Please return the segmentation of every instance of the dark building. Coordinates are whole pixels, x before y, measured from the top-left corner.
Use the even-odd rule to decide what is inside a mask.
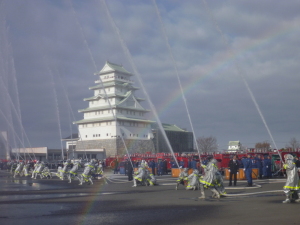
[[[163,123],[162,125],[167,137],[174,152],[182,153],[183,152],[193,152],[194,150],[194,142],[193,133],[180,128],[175,125],[167,124]],[[155,148],[155,152],[165,152],[169,153],[170,151],[166,141],[164,137],[157,124],[156,123],[151,125],[152,127],[153,136],[154,136],[153,140]]]

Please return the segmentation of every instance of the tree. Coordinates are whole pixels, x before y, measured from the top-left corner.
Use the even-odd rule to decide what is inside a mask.
[[[286,146],[286,148],[290,148],[294,150],[298,148],[300,148],[300,144],[299,143],[295,137],[293,137],[293,139],[292,137],[290,141]]]
[[[196,141],[197,141],[198,147],[200,152],[210,152],[217,151],[218,149],[217,139],[215,137],[211,136],[209,137],[198,137]]]
[[[255,144],[255,149],[266,151],[270,150],[271,146],[271,144],[267,141],[265,141],[261,143],[259,142]]]

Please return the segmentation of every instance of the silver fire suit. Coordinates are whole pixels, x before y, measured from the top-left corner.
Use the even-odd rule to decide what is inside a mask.
[[[285,185],[283,188],[286,196],[286,200],[283,201],[283,203],[289,203],[295,200],[293,198],[292,196],[294,192],[296,192],[299,198],[296,200],[294,201],[299,202],[300,202],[300,194],[299,189],[300,191],[298,172],[296,166],[293,160],[294,158],[291,154],[287,154],[283,157],[285,158],[285,163],[282,167],[286,170],[287,178]]]

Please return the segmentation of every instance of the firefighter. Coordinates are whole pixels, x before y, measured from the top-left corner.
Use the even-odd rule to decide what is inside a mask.
[[[270,157],[266,155],[264,160],[263,161],[263,174],[264,178],[268,178],[267,179],[272,177],[271,168],[272,163]]]
[[[162,176],[163,175],[164,167],[164,162],[161,160],[160,160],[157,165],[157,168],[158,176]]]
[[[68,178],[69,182],[67,183],[71,183],[72,179],[76,179],[75,178],[79,180],[81,179],[78,176],[78,171],[81,166],[81,160],[76,160],[73,162],[73,166],[72,168],[69,172],[68,174]]]
[[[34,178],[35,176],[35,172],[36,174],[37,169],[40,165],[40,163],[38,159],[34,165],[34,170],[33,170],[31,178]]]
[[[219,171],[217,172],[216,173],[215,188],[219,193],[220,196],[224,196],[226,193],[223,182],[223,177],[222,175]]]
[[[70,159],[67,159],[66,162],[63,163],[63,166],[61,170],[59,170],[59,171],[56,175],[62,180],[64,180],[65,177],[68,177],[68,173],[69,173],[68,169],[69,165],[70,167],[71,161]]]
[[[133,180],[134,184],[132,187],[136,187],[137,186],[137,182],[138,182],[142,185],[145,185],[145,178],[146,174],[145,169],[146,171],[145,166],[145,165],[143,162],[139,167],[137,172],[135,172],[135,175]]]
[[[41,173],[41,178],[42,180],[45,176],[47,179],[52,179],[52,175],[48,166],[45,166]]]
[[[243,159],[243,162],[242,160],[244,167],[244,169],[246,177],[248,183],[247,187],[252,187],[252,164],[251,155],[249,154],[248,153],[247,158]]]
[[[34,175],[34,179],[37,179],[38,174],[42,180],[43,176],[42,178],[42,172],[45,166],[44,162],[42,160],[36,167],[36,169]]]
[[[206,166],[202,164],[203,169],[204,167],[205,173],[204,178],[200,180],[200,181],[202,185],[203,183],[204,187],[208,187],[211,191],[213,195],[214,198],[220,198],[220,195],[216,188],[215,189],[216,172],[218,172],[218,168],[216,164],[217,164],[217,160],[213,158],[210,158],[208,163],[207,166]],[[202,198],[203,195],[204,197],[204,190],[201,197],[198,198]],[[200,186],[201,189],[201,184]],[[202,190],[201,191],[202,193]]]
[[[26,177],[30,175],[29,173],[30,163],[28,160],[26,164],[25,162],[24,168],[23,166],[22,174]]]
[[[254,168],[258,168],[258,175],[261,180],[262,178],[262,162],[260,156],[257,154],[255,154],[254,159],[255,163],[255,167],[253,165],[253,169]]]
[[[93,181],[92,180],[91,175],[95,170],[95,160],[93,159],[92,158],[91,162],[87,163],[83,166],[85,166],[83,173],[80,175],[79,180],[79,185],[81,185],[84,183],[82,182],[87,183],[93,185]]]
[[[157,181],[153,173],[150,173],[149,170],[145,170],[146,174],[145,172],[146,176],[146,185],[148,186],[152,186],[157,185]]]
[[[24,162],[19,162],[14,172],[14,176],[13,176],[15,179],[16,175],[17,175],[21,176],[21,172],[23,171]]]
[[[287,180],[284,187],[283,187],[285,195],[286,195],[286,200],[283,201],[283,203],[290,203],[295,200],[294,199],[292,195],[295,194],[297,194],[298,199],[294,201],[299,202],[300,202],[300,198],[299,200],[300,195],[299,188],[300,190],[299,183],[299,179],[297,169],[295,164],[293,160],[294,158],[291,154],[287,154],[284,156],[285,162],[285,163],[283,166],[283,167],[286,171],[287,176]]]
[[[185,185],[185,182],[189,181],[188,180],[188,168],[184,168],[180,173],[178,178],[176,182],[177,182],[176,184],[176,188],[174,189],[178,190],[179,183],[180,184]]]
[[[194,169],[192,173],[187,177],[188,181],[188,186],[187,184],[186,190],[196,190],[198,188],[199,184],[199,171],[196,169]]]

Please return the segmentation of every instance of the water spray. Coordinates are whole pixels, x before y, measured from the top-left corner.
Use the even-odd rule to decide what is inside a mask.
[[[105,0],[102,0],[102,3],[107,14],[107,16],[110,22],[113,29],[117,35],[124,53],[127,57],[132,68],[142,88],[143,92],[146,97],[154,115],[160,130],[161,131],[169,149],[179,169],[179,165],[176,157],[164,130],[161,122],[159,118],[156,110],[144,86],[140,75],[133,61],[131,54],[120,33],[120,31],[112,17],[108,8],[106,4]]]
[[[176,73],[176,75],[181,92],[182,97],[187,113],[190,124],[192,131],[194,139],[194,140],[199,157],[199,161],[201,162],[201,156],[198,145],[196,137],[189,110],[185,96],[182,86],[178,71],[177,64],[175,60],[173,52],[171,46],[170,46],[167,34],[166,29],[163,22],[158,8],[155,0],[152,0],[153,3],[157,14],[157,16],[161,25],[161,29],[170,55],[172,60],[173,66],[174,64],[174,69]]]
[[[248,84],[248,83],[243,75],[241,70],[239,66],[236,61],[237,60],[234,60],[234,64],[238,73],[238,74],[242,79],[251,98],[257,110],[270,137],[273,143],[276,150],[278,150],[275,142],[268,126],[263,115],[257,102]],[[224,33],[223,33],[213,15],[206,1],[207,0],[202,0],[209,15],[214,24],[215,27],[221,36],[223,41],[229,52],[232,57],[234,56],[234,53],[227,40],[225,37]],[[281,161],[284,162],[282,159],[281,155],[279,154]]]
[[[78,18],[71,1],[69,1],[71,8],[75,18],[76,18],[76,22],[78,26],[80,31],[83,38],[84,44],[87,49],[95,70],[96,71],[98,71],[94,58],[90,49],[86,38],[81,25],[78,20]],[[104,94],[105,98],[108,103],[113,116],[113,118],[117,126],[117,117],[114,112],[114,110],[109,99],[106,91],[101,78],[100,74],[96,74],[99,75],[99,79],[101,87],[104,92]],[[133,164],[130,155],[123,137],[121,134],[121,130],[120,128],[120,133],[119,137],[120,137],[123,143],[128,156],[130,162],[133,168]],[[117,133],[116,131],[116,139],[118,135],[117,136],[118,131]]]

